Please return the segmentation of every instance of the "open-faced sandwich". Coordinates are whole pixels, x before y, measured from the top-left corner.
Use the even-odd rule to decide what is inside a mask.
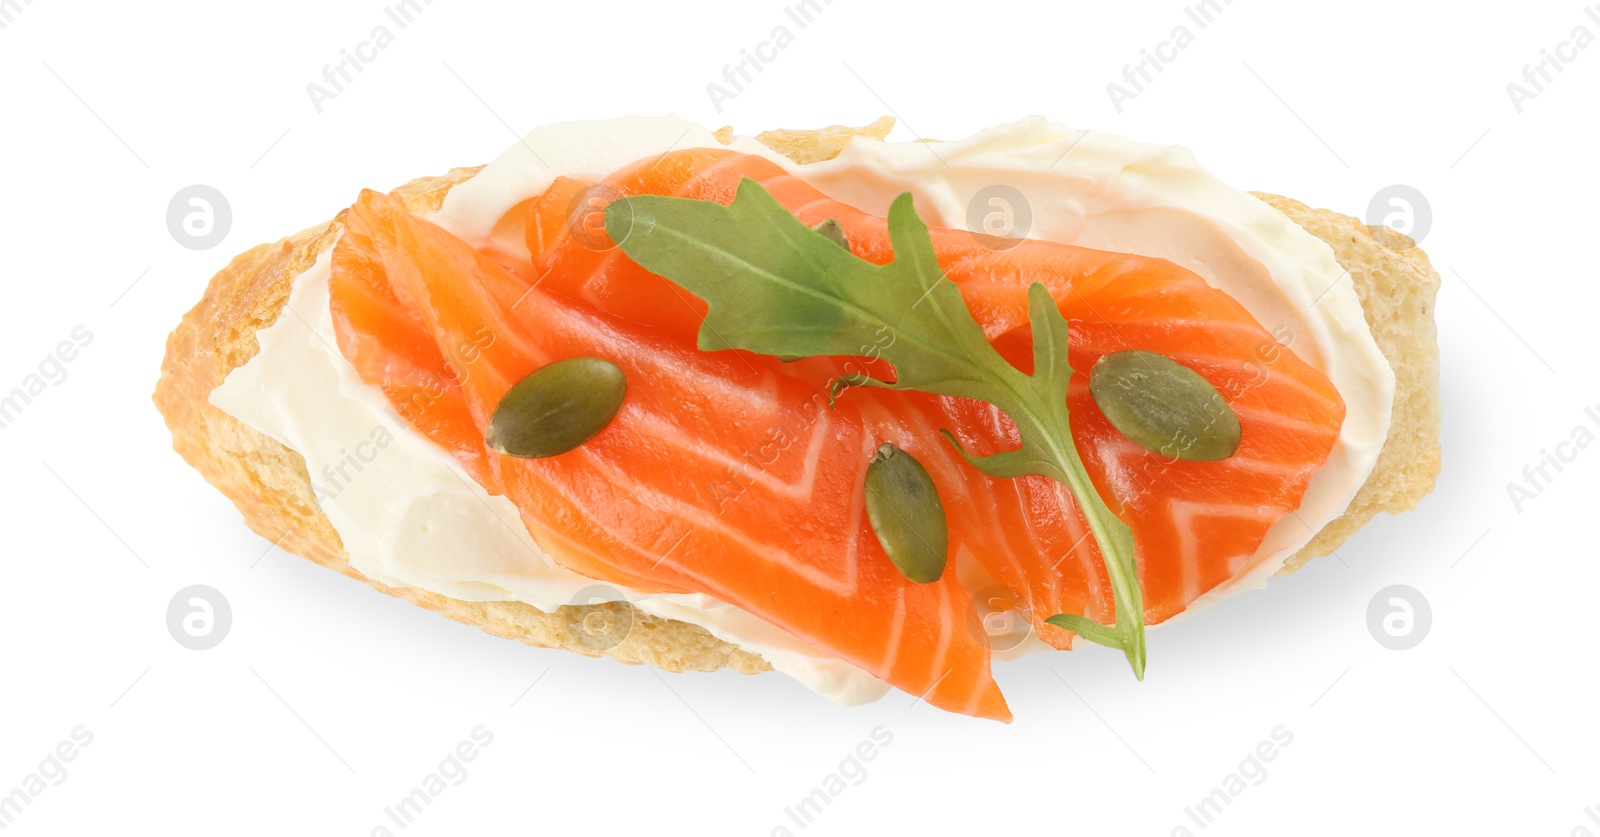
[[[1439,277],[1404,236],[1284,198],[1240,192],[1207,174],[1186,151],[1029,119],[950,142],[884,142],[892,123],[740,137],[663,116],[568,124],[536,130],[492,164],[362,195],[333,221],[236,257],[172,335],[156,396],[181,455],[237,504],[251,528],[290,551],[497,635],[674,670],[779,670],[838,702],[869,701],[894,686],[949,711],[1008,720],[992,659],[1088,641],[1118,649],[1143,676],[1146,626],[1167,621],[1331,551],[1380,510],[1405,511],[1431,489],[1438,467],[1437,347],[1431,311]]]

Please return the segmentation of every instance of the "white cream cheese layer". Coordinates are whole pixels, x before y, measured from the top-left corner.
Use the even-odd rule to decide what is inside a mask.
[[[258,331],[261,352],[214,391],[210,401],[245,423],[303,455],[320,504],[340,537],[354,569],[387,585],[417,587],[465,601],[522,601],[547,611],[563,605],[626,600],[643,612],[702,626],[718,638],[753,652],[819,694],[846,705],[874,701],[888,691],[886,683],[753,615],[705,595],[645,595],[578,575],[555,564],[530,537],[510,499],[489,495],[441,448],[403,424],[379,389],[364,384],[338,351],[329,304],[330,252],[326,252],[295,282],[285,311],[273,326]]]
[[[768,157],[835,198],[881,215],[900,192],[913,191],[919,212],[929,224],[964,228],[1008,221],[1030,237],[1171,259],[1238,299],[1270,332],[1330,378],[1347,404],[1346,420],[1326,465],[1314,475],[1299,511],[1280,520],[1233,580],[1191,605],[1189,613],[1241,588],[1259,586],[1324,525],[1342,514],[1369,474],[1387,434],[1394,389],[1393,373],[1372,339],[1356,295],[1329,247],[1264,203],[1213,178],[1183,148],[1150,145],[1031,118],[937,145],[856,139],[833,161],[797,165],[750,138],[735,138],[733,149]],[[336,350],[327,295],[327,254],[295,282],[289,303],[294,312],[258,333],[262,351],[213,393],[212,403],[304,455],[322,504],[358,571],[391,585],[414,586],[469,601],[518,600],[546,609],[563,604],[627,599],[642,611],[695,624],[764,658],[811,689],[845,704],[874,700],[888,688],[881,681],[748,613],[705,596],[650,596],[593,581],[557,567],[529,537],[509,499],[489,496],[438,447],[401,424],[379,391],[362,383]],[[432,220],[474,245],[526,260],[520,218],[501,223],[513,205],[543,192],[558,175],[599,179],[634,161],[682,148],[721,146],[709,131],[671,116],[563,124],[536,130],[469,181],[454,188]],[[1016,190],[993,205],[986,200],[996,185]],[[1015,650],[1043,647],[1030,641]]]

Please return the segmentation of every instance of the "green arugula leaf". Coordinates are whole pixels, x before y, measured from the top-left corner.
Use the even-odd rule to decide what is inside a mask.
[[[620,199],[606,207],[607,234],[636,262],[705,300],[709,310],[697,340],[701,350],[740,349],[779,357],[868,355],[882,358],[895,369],[892,382],[863,375],[835,382],[834,395],[850,386],[867,386],[977,399],[995,405],[1013,419],[1021,438],[1020,448],[988,456],[970,455],[948,431],[941,432],[972,466],[997,479],[1039,474],[1065,484],[1082,508],[1105,562],[1114,593],[1115,624],[1106,626],[1075,613],[1052,616],[1047,621],[1094,642],[1123,650],[1140,680],[1145,668],[1144,613],[1130,530],[1111,511],[1091,481],[1072,441],[1066,399],[1069,379],[1067,324],[1044,285],[1034,284],[1027,295],[1034,338],[1034,374],[1021,373],[991,346],[956,288],[939,267],[927,227],[916,214],[909,192],[894,200],[888,216],[888,229],[896,260],[881,267],[852,254],[829,237],[806,226],[752,179],[742,180],[733,203],[644,195]]]

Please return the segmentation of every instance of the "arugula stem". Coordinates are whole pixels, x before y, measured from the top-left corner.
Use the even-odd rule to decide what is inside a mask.
[[[991,346],[954,283],[944,277],[927,227],[916,214],[911,193],[902,194],[890,207],[887,224],[895,260],[882,266],[867,261],[802,223],[757,182],[744,178],[732,203],[643,195],[615,200],[606,210],[606,230],[631,259],[707,301],[707,313],[697,343],[705,351],[735,348],[782,357],[852,355],[869,345],[896,371],[894,381],[840,379],[830,390],[830,398],[846,386],[870,386],[979,399],[995,405],[1013,419],[1023,442],[1018,449],[978,458],[967,453],[948,430],[941,431],[971,465],[995,478],[1041,475],[1065,485],[1077,501],[1100,550],[1113,593],[1114,621],[1108,626],[1078,614],[1056,614],[1045,620],[1085,639],[1124,651],[1139,680],[1145,669],[1144,611],[1131,532],[1107,505],[1090,478],[1073,442],[1066,398],[1069,379],[1067,324],[1045,286],[1035,283],[1028,288],[1029,316],[1034,328],[1034,373],[1024,374]],[[880,346],[884,333],[896,339]]]
[[[1125,526],[1106,504],[1093,483],[1068,433],[1052,432],[1050,428],[1039,427],[1036,438],[1042,439],[1061,474],[1052,476],[1065,483],[1077,499],[1101,553],[1113,591],[1115,623],[1105,632],[1093,630],[1090,626],[1102,627],[1086,617],[1079,619],[1064,619],[1053,617],[1047,621],[1074,632],[1086,639],[1123,650],[1138,680],[1143,680],[1146,663],[1142,594],[1131,539],[1116,536],[1118,529],[1126,533]],[[1068,415],[1062,405],[1038,414],[1051,415],[1060,423],[1057,427],[1067,427]]]

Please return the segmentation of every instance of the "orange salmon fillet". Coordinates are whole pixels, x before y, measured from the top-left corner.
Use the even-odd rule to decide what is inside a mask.
[[[806,224],[838,219],[855,254],[881,264],[891,259],[884,220],[832,200],[763,158],[717,149],[691,149],[635,164],[608,178],[603,192],[564,177],[525,207],[530,260],[525,270],[501,265],[382,195],[366,191],[346,214],[329,287],[340,350],[416,429],[454,455],[482,486],[515,502],[532,536],[558,563],[577,572],[645,592],[701,592],[740,607],[942,709],[1003,720],[1011,717],[992,675],[982,612],[1013,607],[1054,647],[1069,648],[1073,636],[1043,620],[1059,612],[1110,621],[1114,606],[1099,551],[1070,492],[1047,478],[992,479],[968,466],[936,432],[947,427],[977,455],[1013,448],[1018,441],[1009,419],[989,404],[910,392],[852,389],[828,407],[827,384],[841,373],[893,374],[884,364],[862,358],[815,358],[793,363],[737,351],[701,352],[694,346],[706,306],[681,288],[643,269],[574,213],[603,211],[601,196],[651,194],[730,201],[741,178],[756,179]],[[1034,281],[1047,285],[1068,322],[1073,379],[1068,398],[1075,442],[1099,490],[1133,532],[1148,622],[1159,623],[1246,568],[1269,527],[1294,510],[1337,437],[1345,409],[1332,384],[1222,292],[1170,262],[1033,240],[1006,247],[964,231],[930,228],[941,265],[997,348],[1025,372],[1031,362],[1026,293]],[[1244,429],[1238,453],[1221,462],[1182,462],[1140,448],[1113,430],[1090,398],[1086,371],[1107,352],[1136,348],[1159,352],[1194,368],[1224,394]],[[630,387],[622,410],[605,430],[578,449],[547,460],[512,459],[484,447],[483,432],[493,408],[512,383],[549,362],[578,355],[606,358],[624,369]],[[865,519],[861,483],[873,449],[887,440],[915,455],[934,477],[950,523],[952,568],[933,584],[910,583],[891,565]]]

